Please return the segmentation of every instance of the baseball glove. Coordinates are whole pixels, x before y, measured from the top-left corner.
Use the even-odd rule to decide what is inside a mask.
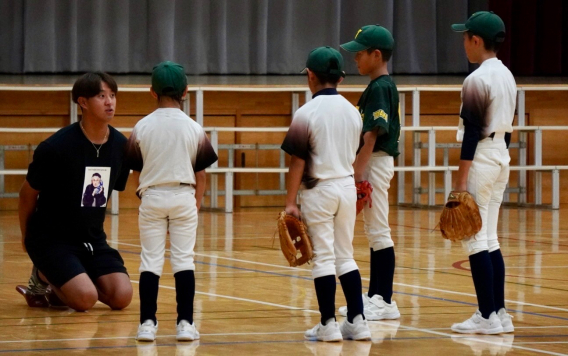
[[[285,257],[288,261],[291,267],[301,266],[313,258],[313,250],[311,241],[308,235],[306,226],[298,219],[291,215],[287,215],[285,211],[283,211],[279,214],[278,223],[278,227],[281,249]]]
[[[459,241],[473,236],[481,230],[482,225],[482,221],[477,204],[471,194],[466,191],[462,192],[451,192],[446,203],[441,215],[439,224],[441,231],[443,237],[452,241]]]
[[[356,182],[357,194],[357,198],[356,213],[359,214],[367,203],[368,202],[369,207],[372,207],[372,200],[371,195],[373,188],[369,182],[365,180],[366,181]]]

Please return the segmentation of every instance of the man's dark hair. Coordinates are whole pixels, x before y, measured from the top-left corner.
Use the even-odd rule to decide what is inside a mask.
[[[102,72],[90,72],[83,75],[77,79],[73,86],[72,91],[72,100],[77,104],[79,97],[91,98],[99,94],[101,90],[101,82],[105,82],[111,90],[116,94],[118,90],[117,85],[115,81],[109,74]]]
[[[379,50],[381,52],[382,56],[384,62],[388,62],[391,58],[392,56],[393,50],[382,49],[376,48],[369,48],[368,50],[367,48],[367,53],[370,54],[374,52],[375,50]]]
[[[475,33],[470,32],[472,31],[467,31],[466,33],[469,39],[470,39],[475,35],[483,39],[484,46],[485,50],[490,51],[492,51],[497,54],[500,49],[503,42],[498,42],[494,40],[487,39]]]
[[[93,177],[98,176],[96,177],[102,178],[100,174],[99,173],[95,173],[91,176]]]

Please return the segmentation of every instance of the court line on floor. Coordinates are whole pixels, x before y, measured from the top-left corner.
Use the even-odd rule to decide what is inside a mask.
[[[290,275],[281,273],[257,270],[241,267],[224,265],[202,261],[195,261],[196,264],[211,265],[217,266],[217,267],[233,269],[249,271],[254,271],[258,273],[268,274],[283,277],[301,279],[309,281],[313,281],[313,279],[309,277],[300,276],[296,275]],[[442,301],[449,302],[466,305],[477,307],[477,304],[469,302],[460,301],[456,300],[430,296],[426,295],[396,291],[395,294],[414,296],[429,299]],[[568,318],[557,316],[533,312],[518,310],[509,308],[508,311],[531,315],[548,318],[563,320],[568,320]],[[137,252],[129,251],[122,251],[123,253],[138,254]],[[367,278],[362,278],[362,280],[370,280]],[[416,287],[415,285],[409,285],[412,287]]]
[[[453,267],[431,267],[433,268],[427,267],[423,267],[419,269],[426,270],[455,270],[455,268]],[[506,266],[506,269],[533,269],[536,267],[532,266]],[[568,265],[564,266],[541,266],[537,267],[540,269],[553,269],[568,268]]]
[[[403,287],[424,289],[433,291],[446,293],[467,296],[476,298],[476,294],[467,293],[435,288],[417,285],[408,284],[395,282],[394,285],[405,286]],[[530,306],[539,307],[547,309],[555,310],[559,311],[568,312],[568,309],[550,306],[531,303],[512,300],[506,300],[506,302],[513,303]],[[212,255],[203,254],[199,254],[200,256],[212,258],[224,259],[234,261],[247,263],[247,260],[237,259]],[[263,263],[263,265],[272,267],[276,267],[279,265],[269,264]],[[368,278],[361,278],[364,280],[368,281]],[[257,264],[256,262],[252,262],[250,263]],[[298,270],[293,268],[289,269]]]
[[[298,271],[298,268],[290,267],[286,267],[279,265],[258,262],[228,257],[219,256],[200,253],[196,253],[195,255],[204,257],[221,259],[245,263],[261,265],[271,267],[278,267],[289,270]],[[438,292],[459,295],[472,297],[476,298],[476,294],[467,293],[435,288],[417,285],[408,284],[396,282],[393,284],[410,288],[415,288],[428,290]],[[530,306],[559,311],[568,312],[568,309],[550,306],[507,299],[506,302],[511,303],[522,305]],[[137,247],[141,247],[140,245],[118,242],[119,244],[123,244],[128,246]],[[308,269],[300,268],[302,270],[309,271]],[[368,278],[361,278],[364,280],[368,281]]]
[[[135,336],[120,336],[116,337],[104,337],[82,338],[53,339],[42,339],[24,340],[20,340],[0,341],[0,344],[19,343],[46,342],[58,342],[79,341],[108,340],[134,339]],[[244,333],[210,333],[208,334],[200,333],[201,336],[236,336],[259,335],[292,334],[303,334],[303,331],[295,331],[291,332],[262,332],[254,333],[256,332]],[[170,335],[157,335],[156,338],[161,338],[176,337],[175,333]]]
[[[449,302],[466,305],[477,307],[478,305],[474,303],[456,300],[438,297],[425,295],[421,294],[404,292],[400,291],[393,292],[396,294],[412,296],[441,301]],[[513,309],[509,308],[508,311],[537,316],[542,317],[562,320],[566,321],[568,318],[558,316],[526,311],[522,310]],[[308,277],[278,273],[256,270],[258,273],[262,273],[274,275],[284,277],[308,280],[313,282],[313,278]],[[249,270],[249,269],[241,267],[231,266],[216,264],[208,262],[200,261],[194,261],[197,263],[207,265],[215,265],[219,267],[236,269]],[[362,278],[362,280],[368,281],[368,278]],[[402,285],[404,284],[396,283],[395,284]],[[414,288],[414,285],[408,285]],[[471,296],[476,297],[475,294]]]
[[[556,325],[551,325],[549,326],[515,326],[515,330],[520,329],[553,329],[568,328],[568,325],[554,326]],[[430,330],[451,330],[451,328],[427,328]]]
[[[319,311],[285,305],[266,302],[258,300],[216,294],[196,291],[197,294],[212,296],[234,300],[236,300],[265,305],[268,305],[291,310],[300,310],[304,312],[308,312],[314,314],[319,314]],[[450,338],[457,335],[432,330],[402,325],[397,326],[406,330],[441,336],[445,338]],[[79,348],[65,348],[43,349],[17,350],[6,350],[10,352],[45,351],[84,349],[114,348],[112,347],[83,347]],[[563,356],[566,354],[564,354],[543,350],[526,347],[513,344],[511,347],[517,349],[550,355]],[[465,336],[460,339],[463,339],[498,346],[502,346],[502,343],[477,338],[474,336]],[[175,287],[159,285],[160,288],[175,290]],[[393,326],[386,322],[377,322],[386,326]],[[239,342],[229,342],[226,344],[236,344]],[[140,282],[131,280],[132,283],[138,284]],[[264,341],[262,342],[269,343],[274,341]],[[245,343],[255,343],[253,342],[242,342]],[[0,351],[1,354],[6,351]],[[287,341],[291,343],[295,341]]]
[[[520,342],[516,344],[568,344],[568,341],[552,341],[548,342],[543,341],[539,342]]]
[[[53,339],[12,340],[8,340],[0,341],[0,344],[25,343],[50,342],[86,341],[99,340],[111,340],[132,339],[136,338],[133,336],[119,336],[115,337],[101,337],[79,338]],[[201,336],[247,336],[270,335],[301,334],[305,333],[302,331],[294,331],[278,332],[253,332],[231,333],[200,333]],[[514,329],[545,329],[568,328],[568,326],[517,326]],[[547,337],[562,337],[565,335],[515,335],[516,338]],[[399,325],[395,326],[387,322],[376,322],[374,321],[370,323],[375,323],[390,327],[391,329],[396,327],[398,329]],[[449,328],[424,328],[421,330],[429,330],[433,331],[444,330],[452,330]],[[174,334],[167,335],[157,335],[156,338],[167,338],[177,336]],[[392,339],[411,339],[411,337],[395,337]],[[544,344],[548,342],[533,342]],[[521,343],[534,343],[532,342],[518,342]],[[560,343],[558,342],[550,342],[553,343]],[[561,343],[568,343],[567,341]],[[458,336],[457,334],[452,334]]]
[[[218,256],[210,255],[199,253],[195,253],[195,256],[201,256],[210,258],[214,258],[229,259],[233,261],[246,263],[259,265],[271,267],[277,267],[282,269],[294,271],[303,270],[310,272],[310,270],[304,268],[290,267],[259,262],[254,261],[237,259]],[[116,242],[119,244],[128,246],[141,248],[141,245],[137,244],[133,244],[120,242]],[[166,249],[167,252],[170,249]]]

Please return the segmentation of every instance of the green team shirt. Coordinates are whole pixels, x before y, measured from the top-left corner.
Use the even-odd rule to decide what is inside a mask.
[[[372,152],[383,151],[394,157],[399,156],[398,145],[400,134],[400,126],[399,97],[396,85],[389,75],[383,75],[371,81],[363,93],[358,102],[357,107],[362,117],[363,123],[363,133],[371,131],[375,129],[381,128],[386,132],[378,137]]]

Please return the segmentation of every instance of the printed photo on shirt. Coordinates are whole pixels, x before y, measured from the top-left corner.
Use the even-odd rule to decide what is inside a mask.
[[[111,167],[86,167],[85,174],[84,187],[81,202],[81,207],[106,207],[108,196],[108,184],[110,177]]]

